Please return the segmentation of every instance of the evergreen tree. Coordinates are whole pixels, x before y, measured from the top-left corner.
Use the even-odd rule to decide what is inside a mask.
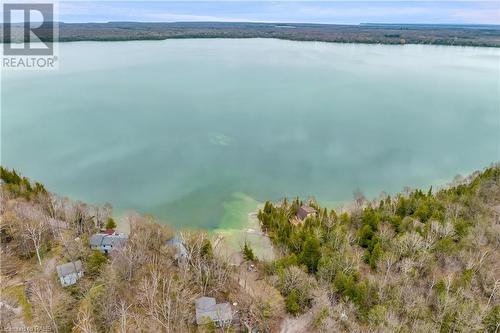
[[[117,225],[113,218],[111,217],[110,216],[107,220],[105,227],[108,230],[114,230],[117,226]]]
[[[320,244],[318,240],[314,236],[310,236],[305,242],[301,254],[300,252],[299,261],[300,263],[305,265],[308,269],[309,273],[315,273],[317,270],[319,260],[321,257],[320,248]]]
[[[201,256],[208,259],[213,257],[213,249],[210,240],[206,239],[204,239],[203,242],[201,249]]]
[[[288,312],[294,315],[298,314],[300,311],[299,299],[297,291],[294,288],[286,298],[285,301],[285,305],[287,312]]]
[[[244,259],[249,261],[253,261],[256,259],[254,254],[253,251],[249,245],[247,241],[245,241],[243,251],[243,255]]]

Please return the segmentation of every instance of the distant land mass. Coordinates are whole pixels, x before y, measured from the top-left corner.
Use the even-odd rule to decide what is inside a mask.
[[[59,41],[63,42],[80,41],[116,41],[139,40],[159,40],[179,38],[272,38],[299,41],[311,41],[353,43],[388,44],[422,44],[468,46],[500,47],[500,25],[466,25],[406,24],[387,24],[369,23],[358,25],[315,24],[297,23],[255,23],[221,22],[186,22],[164,23],[126,22],[110,22],[106,23],[59,23]]]

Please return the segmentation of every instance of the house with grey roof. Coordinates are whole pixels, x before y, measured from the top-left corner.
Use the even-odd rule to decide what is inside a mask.
[[[113,232],[112,234],[104,233],[100,233],[92,235],[90,239],[90,245],[91,249],[98,250],[107,254],[115,248],[124,245],[127,241],[129,237],[125,234],[119,234]]]
[[[221,303],[217,304],[215,298],[211,297],[201,297],[195,300],[196,312],[196,324],[201,325],[207,324],[213,322],[217,327],[221,327],[228,326],[232,323],[233,317],[230,303]]]
[[[188,253],[187,249],[184,244],[184,242],[177,236],[167,241],[166,244],[171,246],[174,247],[175,251],[174,259],[180,264],[183,264],[187,262],[188,258]]]
[[[63,264],[56,267],[57,274],[63,287],[75,284],[77,280],[83,277],[84,273],[82,263],[79,259],[76,261]]]

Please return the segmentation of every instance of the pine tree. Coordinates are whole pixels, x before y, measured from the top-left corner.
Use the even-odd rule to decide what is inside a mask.
[[[105,227],[108,230],[112,230],[116,228],[117,226],[117,224],[116,223],[112,217],[109,217],[107,220]]]
[[[253,251],[249,245],[247,241],[245,241],[243,251],[243,255],[245,259],[246,260],[250,261],[254,261],[256,259],[254,254]]]

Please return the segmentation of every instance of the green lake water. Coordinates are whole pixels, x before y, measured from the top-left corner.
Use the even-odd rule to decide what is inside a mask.
[[[382,190],[392,194],[406,186],[426,188],[446,183],[457,174],[466,174],[500,160],[500,50],[491,48],[362,45],[253,39],[241,40],[208,39],[122,42],[80,42],[60,44],[59,70],[50,72],[2,72],[1,163],[45,184],[56,193],[96,204],[110,202],[118,214],[130,209],[153,214],[174,225],[229,230],[255,225],[247,216],[262,202],[287,196],[314,197],[326,205],[335,206],[352,198],[353,191],[360,189],[368,197],[376,197]]]

